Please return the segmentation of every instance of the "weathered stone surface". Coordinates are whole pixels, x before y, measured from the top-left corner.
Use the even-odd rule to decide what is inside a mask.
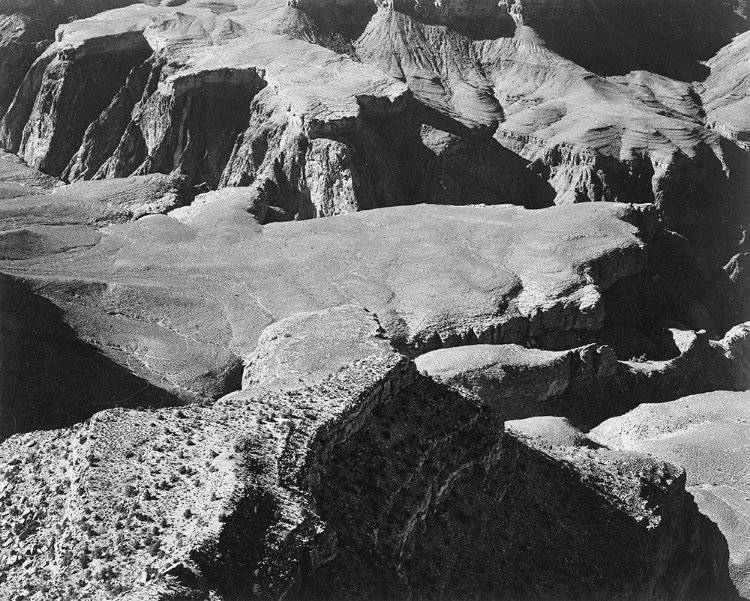
[[[469,342],[580,341],[597,334],[606,316],[600,292],[645,267],[646,249],[631,221],[634,209],[623,205],[579,205],[540,212],[508,207],[401,207],[307,222],[271,224],[263,228],[223,191],[171,215],[150,215],[135,221],[92,230],[80,226],[113,215],[104,203],[91,200],[97,211],[91,215],[84,187],[108,186],[108,181],[80,184],[80,196],[54,195],[24,198],[4,203],[7,246],[13,253],[0,263],[0,270],[27,278],[32,288],[59,306],[79,337],[142,366],[153,383],[166,379],[184,390],[185,398],[225,394],[224,384],[199,374],[224,373],[225,357],[251,355],[265,326],[301,311],[314,311],[352,302],[378,313],[383,327],[398,347],[412,353]],[[19,235],[19,222],[28,224]],[[67,225],[49,225],[51,219]]]
[[[0,155],[0,272],[0,330],[0,436],[81,422],[98,409],[117,406],[69,429],[13,436],[1,445],[0,598],[269,599],[713,599],[736,597],[727,574],[728,547],[714,525],[696,511],[680,468],[627,451],[610,451],[580,432],[646,401],[665,401],[703,390],[750,387],[750,329],[745,302],[750,169],[744,123],[747,36],[742,1],[451,0],[146,0],[0,0],[0,146],[17,154]],[[733,578],[746,591],[745,513],[731,516],[717,492],[699,494],[731,539]],[[700,479],[717,470],[722,451],[699,437],[694,457]],[[274,223],[315,217],[316,223]]]
[[[165,213],[185,203],[193,196],[182,178],[157,174],[112,180],[83,182],[49,188],[30,187],[24,184],[19,187],[0,182],[0,190],[7,190],[9,198],[3,200],[0,206],[0,218],[4,223],[2,236],[7,235],[15,229],[24,227],[47,226],[96,226],[101,224],[125,222],[147,215]],[[84,238],[99,237],[99,233],[92,228],[86,232],[79,228]],[[63,236],[71,248],[79,246],[74,237]],[[25,252],[22,244],[14,249],[21,253]],[[41,180],[42,186],[48,182]]]
[[[291,390],[317,383],[363,359],[373,357],[387,357],[393,351],[383,329],[375,315],[360,307],[349,305],[310,313],[301,313],[272,324],[265,329],[260,338],[256,350],[247,358],[243,380],[243,389]]]
[[[290,217],[305,218],[338,214],[369,208],[427,201],[445,203],[476,196],[475,201],[543,206],[551,202],[551,188],[527,168],[529,163],[488,139],[476,140],[452,118],[435,115],[413,100],[407,86],[374,69],[307,42],[317,41],[314,28],[303,16],[280,1],[268,0],[261,3],[238,3],[229,10],[207,9],[198,2],[181,3],[179,13],[170,7],[138,5],[60,27],[55,40],[28,71],[0,125],[0,144],[22,156],[29,164],[67,180],[125,176],[178,170],[194,183],[215,186],[251,186],[262,202]],[[414,166],[422,173],[415,183],[412,179]],[[434,133],[421,136],[420,128]]]
[[[655,405],[645,403],[624,416],[606,421],[590,433],[594,439],[615,448],[648,453],[684,467],[687,472],[687,485],[702,512],[716,522],[729,543],[730,555],[730,574],[741,595],[746,598],[750,590],[750,546],[747,541],[750,530],[750,481],[747,474],[748,457],[750,453],[750,393],[718,391],[683,398],[673,402]]]
[[[684,471],[644,456],[600,449],[572,427],[550,437],[547,427],[517,422],[504,433],[497,415],[419,375],[411,362],[377,342],[375,355],[367,333],[356,347],[341,345],[352,364],[322,379],[322,366],[303,379],[311,385],[284,392],[246,391],[233,393],[210,405],[142,411],[116,409],[105,411],[70,429],[17,435],[0,445],[2,530],[4,575],[0,591],[9,598],[24,589],[51,598],[93,599],[114,593],[125,599],[222,598],[346,598],[354,586],[359,598],[473,598],[479,592],[498,598],[517,598],[522,585],[527,597],[691,599],[709,591],[717,600],[736,596],[726,573],[726,545],[713,524],[700,515],[684,489]],[[346,331],[372,332],[373,317],[351,306],[285,321],[274,328],[299,342],[319,335],[321,319]],[[310,373],[308,357],[285,354],[291,370]],[[372,471],[373,449],[385,469]],[[465,544],[490,537],[467,554]],[[481,516],[484,534],[468,525]],[[569,548],[571,535],[588,544]],[[592,577],[581,577],[581,566],[589,567]],[[470,570],[472,579],[453,578]],[[328,589],[338,578],[345,586]]]
[[[475,345],[436,350],[422,355],[415,360],[419,371],[451,387],[491,405],[507,419],[516,419],[534,416],[555,415],[568,418],[578,427],[588,429],[611,417],[631,410],[641,403],[670,401],[686,395],[717,389],[746,390],[750,381],[750,323],[734,327],[722,340],[712,341],[705,333],[671,329],[668,334],[677,351],[677,357],[661,361],[633,358],[623,361],[608,346],[594,344],[565,351],[546,351],[513,345]]]
[[[737,37],[707,62],[712,72],[700,88],[709,122],[725,136],[734,140],[746,150],[750,150],[750,102],[748,98],[748,88],[750,77],[750,60],[747,52],[750,47],[750,32],[745,32]]]

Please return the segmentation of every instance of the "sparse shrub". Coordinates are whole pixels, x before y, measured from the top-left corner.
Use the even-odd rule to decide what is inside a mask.
[[[65,550],[60,557],[60,563],[63,568],[69,566],[73,559],[73,553],[69,550]]]

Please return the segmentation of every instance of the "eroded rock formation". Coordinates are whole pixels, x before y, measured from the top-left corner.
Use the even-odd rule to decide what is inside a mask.
[[[749,260],[746,20],[744,1],[334,0],[0,0],[0,286],[0,439],[0,597],[51,599],[509,599],[730,599],[747,594],[746,511],[740,463],[710,436],[744,437],[743,396],[683,397],[699,392],[750,387]],[[680,467],[634,451],[653,452]]]
[[[418,374],[411,360],[387,349],[375,317],[353,306],[296,317],[272,327],[264,336],[250,372],[253,386],[208,405],[145,411],[107,410],[70,429],[13,436],[1,446],[3,525],[3,595],[28,593],[85,599],[109,594],[127,598],[287,598],[471,598],[491,592],[493,598],[635,598],[691,599],[709,593],[716,599],[737,596],[726,569],[727,546],[715,525],[699,514],[685,487],[683,470],[648,457],[605,449],[560,420],[508,422],[504,430],[499,412],[448,390]],[[300,356],[293,349],[308,339],[320,339],[321,325],[340,326],[341,337]],[[303,376],[296,384],[286,381],[281,392],[262,388],[278,382],[277,363]],[[323,363],[330,357],[334,373],[322,378]]]
[[[658,405],[642,405],[626,415],[606,421],[591,432],[593,438],[615,448],[648,453],[684,466],[688,473],[687,486],[702,512],[717,523],[727,538],[730,550],[730,572],[741,595],[746,597],[750,589],[750,550],[747,542],[750,529],[750,505],[748,495],[750,484],[747,477],[748,433],[748,418],[750,395],[746,392],[730,392],[719,391],[689,397]]]
[[[28,288],[55,303],[78,335],[157,385],[163,384],[184,399],[215,398],[226,392],[239,357],[250,355],[266,325],[301,311],[319,310],[343,303],[357,303],[379,313],[383,326],[399,348],[412,355],[444,346],[475,343],[533,343],[563,348],[572,341],[581,344],[598,335],[607,317],[602,293],[617,282],[646,268],[647,246],[639,237],[650,231],[633,226],[645,217],[638,207],[610,204],[561,207],[542,212],[509,207],[403,207],[324,219],[260,227],[239,198],[231,201],[217,191],[169,214],[148,215],[132,223],[117,223],[130,206],[127,191],[143,190],[143,178],[120,181],[120,188],[112,188],[108,181],[72,184],[49,195],[23,197],[4,204],[7,229],[0,237],[7,254],[0,263],[0,269],[25,278]],[[173,199],[172,183],[148,179],[156,197]],[[86,225],[109,218],[116,223],[97,230]],[[17,228],[20,214],[29,226]]]

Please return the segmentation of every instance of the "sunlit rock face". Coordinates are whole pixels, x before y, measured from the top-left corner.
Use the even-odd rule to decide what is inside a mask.
[[[748,78],[746,3],[690,0],[147,0],[0,0],[0,514],[0,599],[303,600],[650,599],[691,601],[747,597],[747,515],[742,470],[746,391],[750,385]]]

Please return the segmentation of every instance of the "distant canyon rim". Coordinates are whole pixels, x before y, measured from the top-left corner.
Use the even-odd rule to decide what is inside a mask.
[[[12,600],[242,601],[721,600],[750,599],[750,26],[744,0],[0,0],[0,598]]]

